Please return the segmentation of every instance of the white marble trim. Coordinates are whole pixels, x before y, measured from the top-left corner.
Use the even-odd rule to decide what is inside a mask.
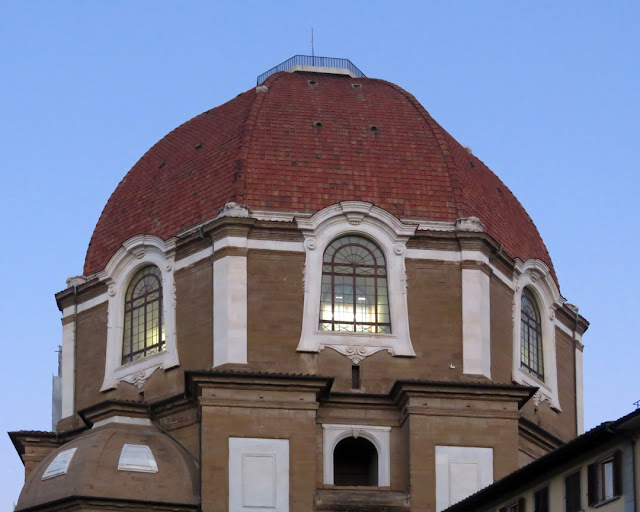
[[[323,483],[329,485],[334,485],[334,465],[333,461],[335,448],[339,442],[348,437],[362,437],[368,440],[375,446],[378,453],[378,487],[385,487],[390,485],[390,435],[391,427],[385,426],[355,425],[339,424],[323,424]]]

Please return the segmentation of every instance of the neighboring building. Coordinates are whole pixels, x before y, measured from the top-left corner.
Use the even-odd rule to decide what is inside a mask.
[[[100,217],[87,251],[83,275],[67,280],[68,288],[55,295],[62,314],[62,406],[56,433],[19,431],[10,435],[25,465],[26,481],[17,510],[188,510],[217,511],[402,510],[439,511],[582,434],[582,336],[589,324],[562,296],[549,254],[533,222],[507,187],[474,155],[452,138],[408,92],[386,81],[367,78],[347,60],[297,56],[259,78],[258,86],[176,128],[147,152],[119,184]]]
[[[640,476],[637,466],[640,455],[636,442],[640,429],[640,409],[615,421],[606,422],[466,499],[447,509],[446,512],[575,512],[597,509],[602,512],[636,512],[637,495]]]
[[[52,376],[52,430],[55,431],[58,423],[62,417],[62,378],[61,374],[62,366],[61,350],[62,348],[59,344],[57,353],[58,355],[58,360],[57,375]]]

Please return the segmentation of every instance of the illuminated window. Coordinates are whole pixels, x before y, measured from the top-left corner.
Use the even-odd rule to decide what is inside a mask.
[[[125,298],[122,365],[165,350],[165,337],[162,313],[162,277],[160,269],[154,265],[148,265],[139,270],[135,275],[128,286]]]
[[[391,333],[387,280],[387,270],[384,256],[379,247],[368,239],[358,236],[348,235],[335,240],[326,248],[323,258],[319,330],[328,331],[370,333]]]
[[[520,337],[521,363],[522,368],[538,379],[544,382],[544,368],[541,317],[539,311],[536,301],[531,291],[526,288],[522,292],[521,307],[521,333]]]

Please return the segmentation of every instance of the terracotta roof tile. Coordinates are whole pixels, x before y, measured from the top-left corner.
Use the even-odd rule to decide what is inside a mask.
[[[342,200],[368,201],[399,217],[453,222],[460,217],[477,216],[510,257],[541,259],[554,271],[549,254],[533,222],[519,202],[494,173],[450,136],[408,92],[383,80],[314,74],[315,86],[308,83],[310,75],[302,73],[276,73],[265,82],[269,92],[247,91],[225,104],[204,113],[178,127],[150,149],[123,179],[106,205],[93,234],[86,257],[84,275],[90,275],[102,269],[124,241],[138,234],[150,234],[166,239],[186,229],[216,217],[219,208],[231,200],[254,208],[314,212]],[[362,84],[360,88],[350,87],[355,82]]]

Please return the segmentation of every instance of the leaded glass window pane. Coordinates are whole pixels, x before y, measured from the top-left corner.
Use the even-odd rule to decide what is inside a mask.
[[[152,354],[165,350],[165,337],[162,312],[162,277],[159,268],[152,264],[143,268],[136,273],[128,287],[125,296],[122,365]]]
[[[522,294],[521,305],[521,329],[520,333],[521,341],[520,347],[521,353],[521,367],[534,376],[543,381],[544,381],[544,368],[542,338],[541,319],[536,300],[531,292],[526,287]]]
[[[319,323],[319,330],[325,331],[375,333],[391,333],[387,280],[386,262],[383,253],[377,245],[364,237],[349,235],[334,240],[326,249],[323,258],[322,284]]]

